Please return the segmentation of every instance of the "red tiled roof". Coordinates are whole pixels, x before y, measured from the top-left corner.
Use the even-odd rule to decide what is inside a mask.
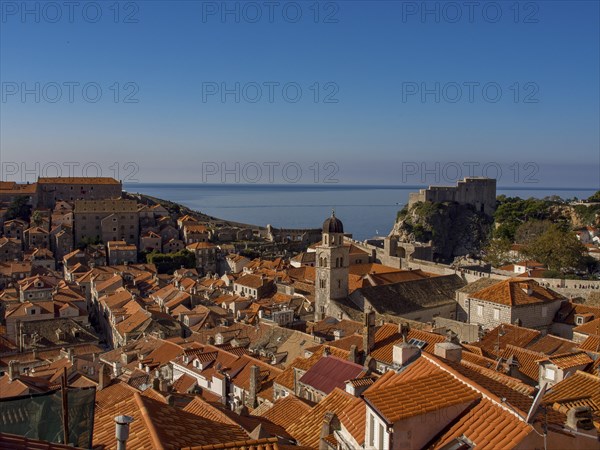
[[[354,397],[340,389],[336,388],[325,398],[309,411],[301,416],[297,417],[297,420],[286,430],[298,441],[299,445],[319,448],[320,434],[325,413],[332,412],[338,416],[354,398]]]
[[[594,361],[584,352],[582,351],[580,352],[574,352],[566,354],[554,355],[547,358],[543,359],[543,361],[548,361],[552,363],[562,370],[567,369],[578,366],[586,366]]]
[[[150,449],[171,449],[175,450],[185,446],[215,444],[232,441],[247,439],[247,435],[239,427],[211,421],[144,396],[134,392],[133,396],[101,410],[101,414],[96,414],[93,433],[94,445],[103,445],[105,449],[116,449],[115,428],[114,417],[118,415],[131,415],[135,419],[130,426],[130,435],[127,444],[129,448]]]
[[[472,345],[482,348],[488,354],[498,356],[506,346],[511,345],[524,348],[541,335],[539,331],[517,326],[510,324],[502,324],[497,327],[487,332],[478,343]]]
[[[596,335],[590,335],[584,342],[578,345],[579,350],[589,351],[588,352],[600,353],[600,336]]]
[[[443,433],[432,447],[434,449],[441,449],[457,438],[463,436],[475,444],[475,448],[480,449],[490,450],[514,448],[533,431],[532,427],[489,400],[483,399],[468,413],[457,420],[449,430]]]
[[[361,397],[357,397],[346,406],[339,415],[339,419],[341,423],[352,436],[359,445],[363,444],[365,440],[366,422],[366,404]]]
[[[260,416],[286,429],[296,422],[299,417],[311,410],[310,406],[302,400],[293,395],[289,395],[276,401],[273,406]]]
[[[517,278],[513,278],[500,282],[471,294],[469,297],[513,307],[518,306],[558,301],[562,299],[560,295],[552,291],[541,286],[533,280],[525,280]],[[528,289],[532,292],[528,293]]]
[[[600,318],[598,318],[573,328],[573,332],[590,335],[595,335],[600,336]]]
[[[357,377],[365,371],[362,366],[355,363],[332,356],[322,358],[301,377],[299,381],[327,395],[336,388],[344,388],[346,381]]]
[[[362,395],[372,407],[391,424],[407,418],[421,415],[440,409],[471,402],[480,397],[476,391],[463,384],[447,373],[437,372],[425,378],[414,379],[409,383],[394,383],[385,387],[374,385]]]

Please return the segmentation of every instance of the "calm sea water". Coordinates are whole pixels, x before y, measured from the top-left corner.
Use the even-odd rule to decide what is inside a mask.
[[[123,188],[130,193],[141,193],[182,204],[190,208],[215,217],[245,223],[265,226],[270,224],[276,227],[289,228],[313,228],[320,227],[325,218],[330,215],[333,208],[344,224],[345,231],[352,233],[355,239],[363,240],[379,235],[387,235],[393,226],[397,212],[407,203],[409,194],[423,186],[408,186],[396,187],[374,186],[310,185],[263,185],[157,184],[136,183],[127,185]],[[498,189],[498,194],[505,194],[511,196],[543,198],[550,195],[558,195],[564,198],[587,198],[596,191],[592,189],[575,189],[571,190],[554,188],[532,189],[513,188],[509,189]]]

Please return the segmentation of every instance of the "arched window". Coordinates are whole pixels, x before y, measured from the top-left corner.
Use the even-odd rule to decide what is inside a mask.
[[[323,267],[327,267],[327,258],[324,258],[324,262]]]

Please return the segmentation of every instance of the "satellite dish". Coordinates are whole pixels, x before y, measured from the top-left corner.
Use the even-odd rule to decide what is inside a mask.
[[[547,388],[548,384],[544,384],[539,390],[535,398],[529,411],[526,419],[526,423],[530,423],[530,421],[533,417],[539,407],[540,404],[547,390]]]

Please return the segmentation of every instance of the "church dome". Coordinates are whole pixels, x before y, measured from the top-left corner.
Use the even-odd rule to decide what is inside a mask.
[[[324,221],[322,229],[323,233],[343,233],[343,224],[339,219],[335,217],[335,213],[332,211],[331,217],[328,218]]]

